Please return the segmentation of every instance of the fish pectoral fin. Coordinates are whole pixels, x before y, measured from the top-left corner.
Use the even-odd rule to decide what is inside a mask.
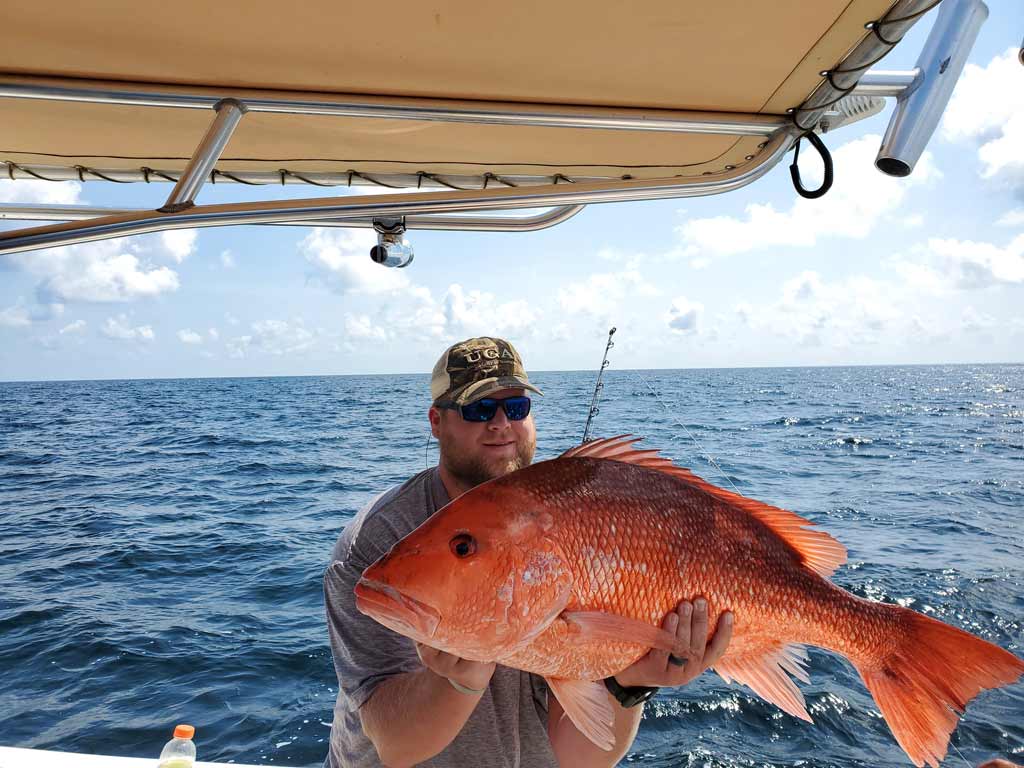
[[[580,639],[635,643],[646,648],[656,648],[670,652],[675,651],[675,639],[674,635],[659,627],[634,619],[618,615],[595,611],[562,612],[561,618],[579,628]]]
[[[614,721],[614,711],[605,687],[602,683],[588,681],[557,678],[546,678],[547,683],[565,712],[577,729],[599,748],[608,751],[613,749],[615,742],[613,727]]]
[[[804,697],[787,672],[806,682],[810,682],[802,665],[807,658],[802,646],[793,644],[764,650],[760,653],[749,653],[735,659],[728,654],[714,666],[715,671],[727,682],[734,680],[751,688],[757,695],[791,715],[809,722],[814,722],[806,711]]]

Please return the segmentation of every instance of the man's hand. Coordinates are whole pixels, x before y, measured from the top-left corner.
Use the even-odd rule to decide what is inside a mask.
[[[651,649],[648,654],[614,677],[623,687],[644,686],[671,687],[686,685],[716,663],[723,655],[731,638],[733,623],[732,612],[724,612],[719,619],[713,638],[708,642],[708,615],[707,602],[699,597],[692,605],[687,601],[680,602],[676,610],[668,613],[662,624],[663,629],[675,635],[678,647],[688,649],[684,655],[672,656],[667,652],[659,649]]]
[[[496,667],[495,663],[476,662],[464,659],[454,655],[417,642],[416,647],[417,653],[424,666],[440,676],[453,681],[467,688],[482,692],[488,685]]]

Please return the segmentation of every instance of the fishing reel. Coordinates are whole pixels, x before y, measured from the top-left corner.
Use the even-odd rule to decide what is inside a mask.
[[[378,244],[370,249],[370,257],[376,263],[386,267],[403,268],[412,263],[414,256],[413,246],[403,237],[406,231],[405,218],[374,218],[373,226],[378,235]]]

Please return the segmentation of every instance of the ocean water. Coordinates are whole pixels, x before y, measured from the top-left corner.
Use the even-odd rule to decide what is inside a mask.
[[[324,758],[336,685],[323,618],[321,577],[338,530],[369,497],[436,461],[436,444],[428,444],[426,375],[0,384],[0,741],[2,745],[156,758],[176,722],[194,723],[200,759],[299,766],[319,764]],[[834,580],[860,596],[908,606],[954,624],[1024,656],[1024,366],[982,366],[642,371],[608,371],[594,435],[633,434],[716,483],[730,479],[742,493],[805,514],[845,544],[851,557]],[[811,649],[810,684],[802,686],[814,724],[798,721],[709,672],[686,688],[664,692],[647,711],[627,764],[650,766],[909,766],[851,665],[829,652]],[[1024,683],[976,698],[951,741],[972,766],[993,754],[1024,759],[1024,688]],[[594,381],[593,372],[536,373],[547,397],[535,399],[539,460],[580,442]],[[965,764],[953,749],[944,765]]]

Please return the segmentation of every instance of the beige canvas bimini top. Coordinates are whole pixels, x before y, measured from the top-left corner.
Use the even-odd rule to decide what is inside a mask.
[[[225,97],[256,91],[433,98],[780,115],[803,102],[821,82],[821,71],[835,65],[865,36],[865,24],[884,15],[892,0],[773,0],[764,4],[740,0],[649,0],[643,3],[524,0],[519,2],[427,0],[368,3],[322,0],[284,3],[267,0],[155,3],[102,0],[94,3],[44,2],[6,5],[0,71],[4,77],[48,76],[72,83],[81,78],[120,81],[152,87],[212,88]],[[251,113],[244,117],[217,165],[218,169],[312,172],[410,173],[635,178],[694,176],[742,165],[758,153],[764,137],[465,124],[422,121]],[[181,171],[212,119],[212,111],[0,98],[0,160],[22,164]]]

